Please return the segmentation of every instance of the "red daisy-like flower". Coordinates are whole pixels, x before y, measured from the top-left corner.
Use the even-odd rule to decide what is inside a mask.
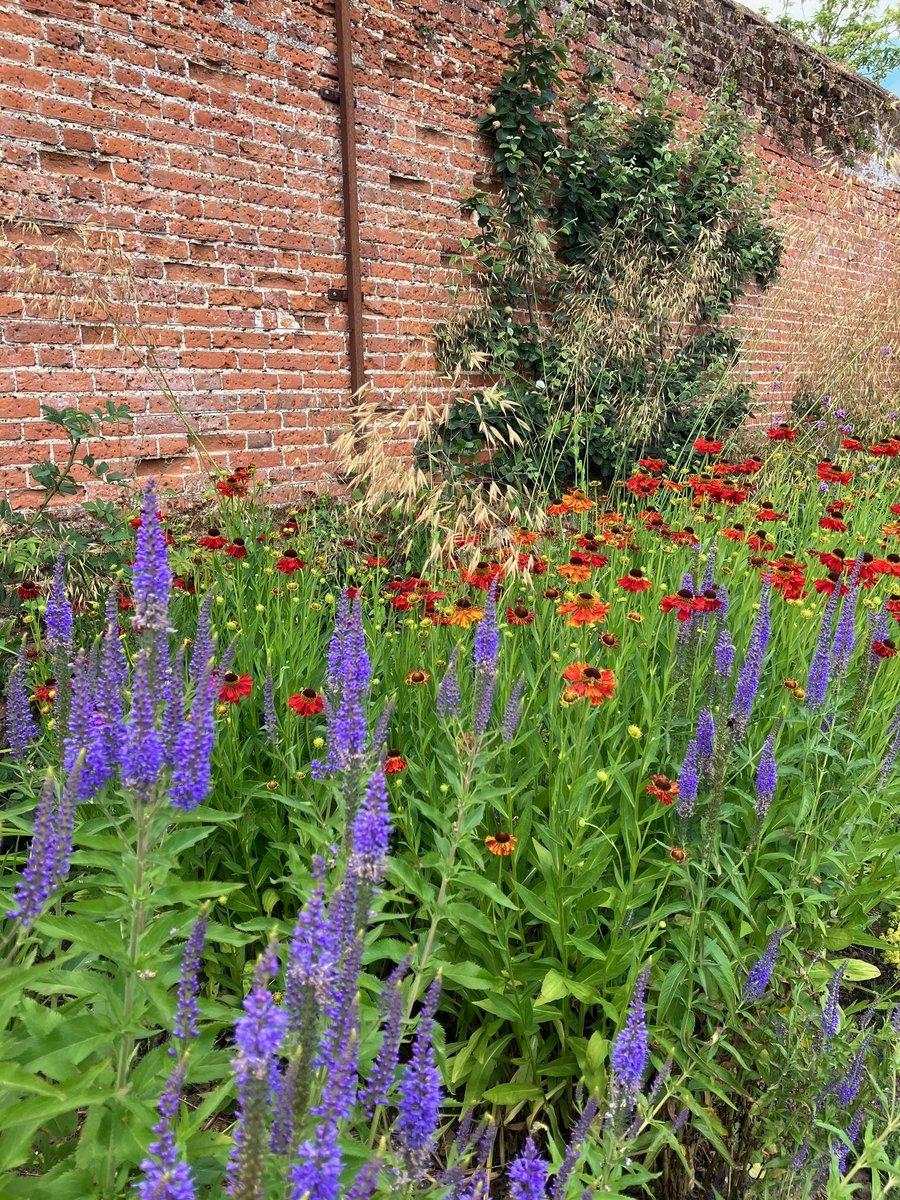
[[[680,793],[679,782],[671,780],[666,775],[656,774],[651,777],[651,783],[647,785],[645,791],[656,798],[662,804],[670,806]]]
[[[817,476],[821,481],[831,483],[844,485],[845,486],[850,483],[853,477],[853,473],[848,471],[842,471],[828,459],[820,461],[817,465]]]
[[[771,521],[782,520],[787,516],[786,512],[778,512],[771,501],[763,501],[756,513],[756,519],[763,521]]]
[[[503,575],[503,567],[498,564],[493,564],[486,561],[481,561],[471,570],[461,570],[461,577],[464,582],[484,591],[488,591],[493,583]]]
[[[302,691],[289,697],[287,703],[289,708],[302,717],[308,717],[316,715],[324,711],[324,703],[323,696],[313,688],[307,688]]]
[[[636,473],[626,480],[624,486],[631,494],[641,497],[653,496],[661,487],[661,481],[653,475]]]
[[[34,699],[40,703],[45,703],[53,700],[56,696],[56,678],[47,678],[44,683],[36,686],[34,693]]]
[[[506,608],[506,616],[509,624],[521,626],[533,624],[535,616],[535,612],[522,603],[518,603],[513,607]]]
[[[235,704],[240,702],[240,700],[250,695],[252,691],[253,683],[250,675],[246,674],[239,676],[234,672],[227,672],[223,678],[223,685],[219,694],[219,702]]]
[[[887,612],[897,620],[900,621],[900,595],[894,593],[888,601],[886,606]]]
[[[682,589],[676,593],[663,597],[660,603],[661,610],[666,613],[674,611],[679,622],[688,622],[696,610],[695,605],[695,597],[689,589]]]
[[[643,470],[654,474],[663,471],[667,465],[664,460],[650,457],[638,460],[638,465]]]
[[[610,605],[600,601],[594,593],[582,592],[577,594],[575,600],[560,605],[558,609],[559,615],[566,617],[569,625],[575,627],[582,625],[590,625],[604,621],[610,610]]]
[[[876,444],[869,445],[868,450],[873,454],[885,457],[893,457],[900,454],[900,440],[891,438]]]
[[[709,439],[705,437],[701,437],[696,439],[693,445],[694,450],[698,453],[715,455],[720,453],[725,445],[722,441],[715,439]]]
[[[284,574],[289,575],[299,570],[303,569],[306,565],[305,561],[300,558],[296,550],[292,549],[288,549],[280,559],[275,563],[275,568]]]
[[[712,586],[704,591],[694,599],[695,612],[707,613],[716,611],[722,607],[722,601],[718,596],[716,587]]]
[[[720,529],[720,535],[734,542],[741,542],[745,541],[747,534],[746,527],[740,523],[736,523],[732,526],[727,528]]]
[[[230,545],[226,548],[225,553],[228,556],[237,559],[243,559],[247,557],[247,551],[244,538],[236,537]]]
[[[19,599],[26,601],[37,599],[40,595],[40,590],[34,580],[26,579],[16,588]]]
[[[384,767],[384,771],[386,775],[398,774],[407,768],[407,762],[402,756],[398,749],[389,749],[387,755]]]
[[[897,647],[895,642],[889,638],[873,642],[871,648],[873,653],[880,658],[893,658],[897,653]]]
[[[797,431],[791,428],[789,424],[782,422],[767,430],[767,436],[770,440],[777,441],[783,441],[794,442],[797,436]]]
[[[363,559],[366,566],[377,568],[387,565],[389,560],[386,558],[375,556],[368,556]]]
[[[840,444],[843,449],[854,451],[860,451],[864,449],[863,443],[857,439],[847,437],[843,439]]]
[[[827,516],[819,519],[819,527],[826,531],[839,532],[846,532],[848,527],[844,521],[837,517]]]
[[[210,527],[205,535],[198,539],[198,546],[204,549],[215,551],[224,549],[227,544],[227,539],[222,536],[218,528],[214,527]]]
[[[193,580],[187,579],[180,575],[174,575],[172,579],[172,588],[186,592],[188,594],[195,594],[196,589]],[[128,606],[133,607],[133,602],[129,601]]]
[[[822,594],[832,595],[841,580],[841,574],[837,572],[829,572],[826,578],[814,580],[813,586],[816,591]],[[845,595],[849,592],[849,588],[845,585],[841,583],[841,595]]]
[[[900,503],[891,505],[889,511],[894,515],[900,516]]]
[[[891,553],[882,558],[875,558],[870,566],[874,574],[900,577],[900,555],[895,553]]]
[[[632,568],[627,574],[617,580],[618,586],[631,593],[636,593],[648,590],[652,587],[651,581],[645,578],[640,568]]]

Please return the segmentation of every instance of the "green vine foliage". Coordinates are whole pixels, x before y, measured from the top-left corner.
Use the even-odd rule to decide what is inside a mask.
[[[700,123],[688,130],[673,95],[680,57],[673,47],[655,64],[631,110],[616,104],[609,94],[610,68],[603,54],[593,54],[581,72],[573,72],[566,37],[548,25],[536,0],[516,0],[509,9],[510,58],[478,128],[491,141],[495,187],[466,201],[477,228],[456,261],[476,298],[435,329],[439,363],[456,374],[474,368],[491,384],[456,400],[418,456],[433,469],[525,487],[553,487],[610,480],[622,460],[639,452],[664,455],[682,444],[701,419],[706,430],[740,422],[752,398],[748,386],[730,380],[740,337],[725,321],[746,285],[768,286],[779,270],[782,240],[768,217],[769,200],[746,144],[748,129],[727,87],[709,103]]]

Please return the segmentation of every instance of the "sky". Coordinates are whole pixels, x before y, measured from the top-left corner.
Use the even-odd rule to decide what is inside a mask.
[[[748,7],[759,12],[765,10],[765,14],[771,19],[785,12],[794,17],[810,16],[815,12],[817,5],[815,0],[740,0]],[[882,86],[895,94],[900,95],[900,68],[897,68],[882,81]],[[878,9],[884,10],[891,0],[878,0]]]

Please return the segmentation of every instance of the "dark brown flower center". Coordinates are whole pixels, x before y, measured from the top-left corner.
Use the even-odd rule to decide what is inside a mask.
[[[236,673],[230,671],[225,674],[224,679],[227,684],[234,684],[239,679]]]
[[[307,688],[302,691],[301,695],[306,699],[311,701],[317,699],[317,692],[311,688]]]
[[[499,832],[494,836],[494,841],[498,844],[508,844],[511,839],[511,835],[506,832]]]

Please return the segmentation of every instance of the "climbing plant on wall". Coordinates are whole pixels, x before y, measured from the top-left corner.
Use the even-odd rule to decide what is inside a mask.
[[[474,370],[489,385],[461,390],[434,436],[418,450],[432,468],[533,487],[609,479],[624,453],[664,454],[684,439],[703,410],[707,427],[739,422],[752,396],[747,387],[727,380],[740,341],[733,327],[724,324],[745,285],[768,286],[777,273],[782,247],[747,140],[748,127],[726,87],[708,105],[699,123],[687,128],[674,96],[679,54],[673,47],[654,66],[629,109],[615,102],[609,89],[611,67],[602,52],[590,54],[578,73],[573,70],[569,35],[549,20],[536,0],[513,0],[508,23],[509,58],[478,127],[491,143],[494,186],[466,200],[477,232],[463,241],[457,263],[462,271],[458,310],[435,329],[439,362],[457,374]]]

